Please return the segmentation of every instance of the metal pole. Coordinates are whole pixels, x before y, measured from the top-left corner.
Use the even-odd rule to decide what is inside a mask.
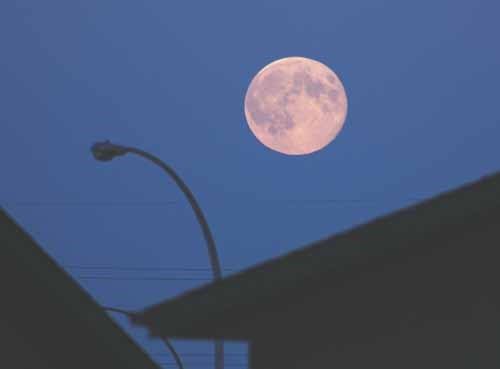
[[[152,162],[164,170],[174,181],[182,191],[188,200],[193,210],[200,225],[207,245],[209,257],[213,274],[213,280],[216,281],[222,278],[220,262],[214,240],[204,215],[194,196],[187,186],[171,167],[170,167],[157,157],[149,153],[134,147],[123,147],[124,151],[136,154]],[[214,351],[215,369],[224,369],[224,346],[222,341],[215,340]]]

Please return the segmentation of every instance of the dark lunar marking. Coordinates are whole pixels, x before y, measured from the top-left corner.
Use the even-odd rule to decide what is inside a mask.
[[[337,83],[336,82],[336,78],[332,75],[328,75],[327,78],[327,80],[333,84]]]
[[[251,109],[250,112],[251,117],[255,124],[260,125],[270,121],[271,119],[269,115],[263,111],[259,109]]]
[[[293,75],[293,87],[299,90],[301,90],[308,81],[311,80],[311,76],[310,78],[304,71],[299,71],[301,72],[295,72]]]
[[[273,126],[271,126],[268,128],[268,132],[272,135],[275,136],[278,132],[277,128]]]
[[[322,111],[326,113],[330,113],[331,111],[331,110],[326,104],[322,104],[321,107]]]
[[[262,79],[260,83],[261,90],[264,91],[265,95],[274,95],[280,92],[283,86],[283,82],[285,79],[285,75],[283,71],[279,70],[274,70],[276,71],[272,71],[264,77]]]
[[[294,127],[295,124],[293,120],[289,114],[287,112],[286,115],[286,119],[284,125],[284,126],[286,129],[290,129]]]
[[[272,118],[269,122],[267,129],[270,134],[274,136],[282,136],[286,134],[286,131],[292,129],[294,126],[294,122],[293,120],[287,111],[285,107],[283,107],[283,110],[279,109],[271,113],[271,118]]]
[[[319,98],[320,95],[325,92],[325,86],[319,81],[312,81],[309,76],[308,76],[310,80],[305,86],[306,87],[306,91],[308,95],[314,98]]]
[[[293,74],[294,82],[294,89],[300,89],[305,88],[307,94],[314,98],[319,98],[320,94],[325,92],[326,88],[320,81],[314,81],[309,74],[305,73],[304,71],[300,71]]]
[[[247,107],[252,118],[254,122],[258,125],[263,124],[272,120],[271,116],[267,113],[264,111],[260,109],[260,106],[258,100],[255,96],[251,95],[249,95],[247,103]]]
[[[294,86],[295,89],[301,90],[304,84],[305,79],[307,75],[302,71],[300,72],[296,72],[293,74]]]
[[[289,129],[293,128],[294,124],[295,124],[292,118],[288,112],[287,110],[287,106],[289,102],[289,97],[293,95],[298,95],[300,92],[300,90],[294,89],[292,89],[282,97],[281,104],[284,110],[285,117],[285,121],[283,125],[285,129]]]
[[[285,106],[289,103],[291,95],[292,96],[297,96],[300,94],[300,90],[295,88],[293,88],[283,96],[281,102],[283,106]]]
[[[339,91],[335,89],[329,89],[327,93],[330,99],[336,101],[338,99],[339,95]]]

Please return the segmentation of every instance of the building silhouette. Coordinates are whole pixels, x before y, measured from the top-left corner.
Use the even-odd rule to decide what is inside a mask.
[[[117,326],[85,291],[35,243],[35,241],[0,208],[0,368],[9,369],[160,369],[157,365]]]
[[[188,339],[220,339],[249,342],[250,348],[250,368],[255,369],[311,369],[336,368],[349,369],[500,368],[500,266],[500,173],[471,184],[303,248],[228,277],[218,282],[206,285],[136,313],[132,321],[148,328],[152,336]]]

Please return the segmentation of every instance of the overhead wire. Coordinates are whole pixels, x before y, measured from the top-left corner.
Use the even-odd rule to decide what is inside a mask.
[[[5,205],[27,207],[38,207],[45,206],[49,207],[56,206],[140,206],[163,206],[180,205],[184,206],[184,202],[173,200],[171,201],[7,201],[2,203]],[[243,198],[238,201],[251,202],[259,201],[268,202],[276,202],[281,203],[285,202],[304,203],[374,203],[388,200],[383,198],[365,199],[277,199],[267,199]],[[426,197],[408,197],[410,198],[398,199],[405,201],[421,201]]]
[[[211,268],[201,267],[158,267],[136,266],[88,265],[65,264],[64,267],[71,270],[78,271],[78,274],[74,273],[75,277],[82,280],[131,280],[154,281],[202,281],[211,280]],[[233,272],[237,270],[233,268],[223,268],[223,272]],[[165,276],[162,272],[170,273]],[[179,276],[179,274],[184,274],[184,276]]]
[[[67,264],[63,266],[70,269],[91,270],[101,270],[105,271],[109,270],[116,271],[171,271],[206,272],[211,272],[212,269],[207,267],[157,267],[135,266],[129,266],[97,265],[83,265]],[[237,270],[232,268],[222,268],[222,270],[228,271],[232,271]]]
[[[203,357],[209,357],[213,356],[213,353],[180,353],[180,355],[184,356]],[[238,357],[243,356],[248,357],[248,353],[227,353],[224,355],[229,356],[234,356]],[[168,354],[162,353],[153,353],[152,356],[164,356]]]
[[[122,280],[127,281],[125,280],[132,281],[200,281],[211,280],[214,279],[210,277],[204,278],[191,278],[185,277],[187,278],[177,277],[125,277],[103,276],[76,276],[77,279],[84,280]]]

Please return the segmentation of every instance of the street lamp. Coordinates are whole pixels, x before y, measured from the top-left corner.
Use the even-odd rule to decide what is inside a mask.
[[[109,140],[102,142],[97,142],[91,146],[91,151],[96,160],[101,161],[110,161],[115,157],[124,155],[128,153],[132,153],[151,161],[165,171],[174,181],[182,191],[188,200],[193,210],[200,225],[207,245],[209,257],[213,274],[213,279],[216,281],[222,278],[220,263],[214,241],[207,222],[193,194],[177,174],[167,165],[157,157],[149,153],[134,147],[127,147],[111,143]],[[215,341],[215,369],[223,369],[224,365],[224,350],[222,341]]]

